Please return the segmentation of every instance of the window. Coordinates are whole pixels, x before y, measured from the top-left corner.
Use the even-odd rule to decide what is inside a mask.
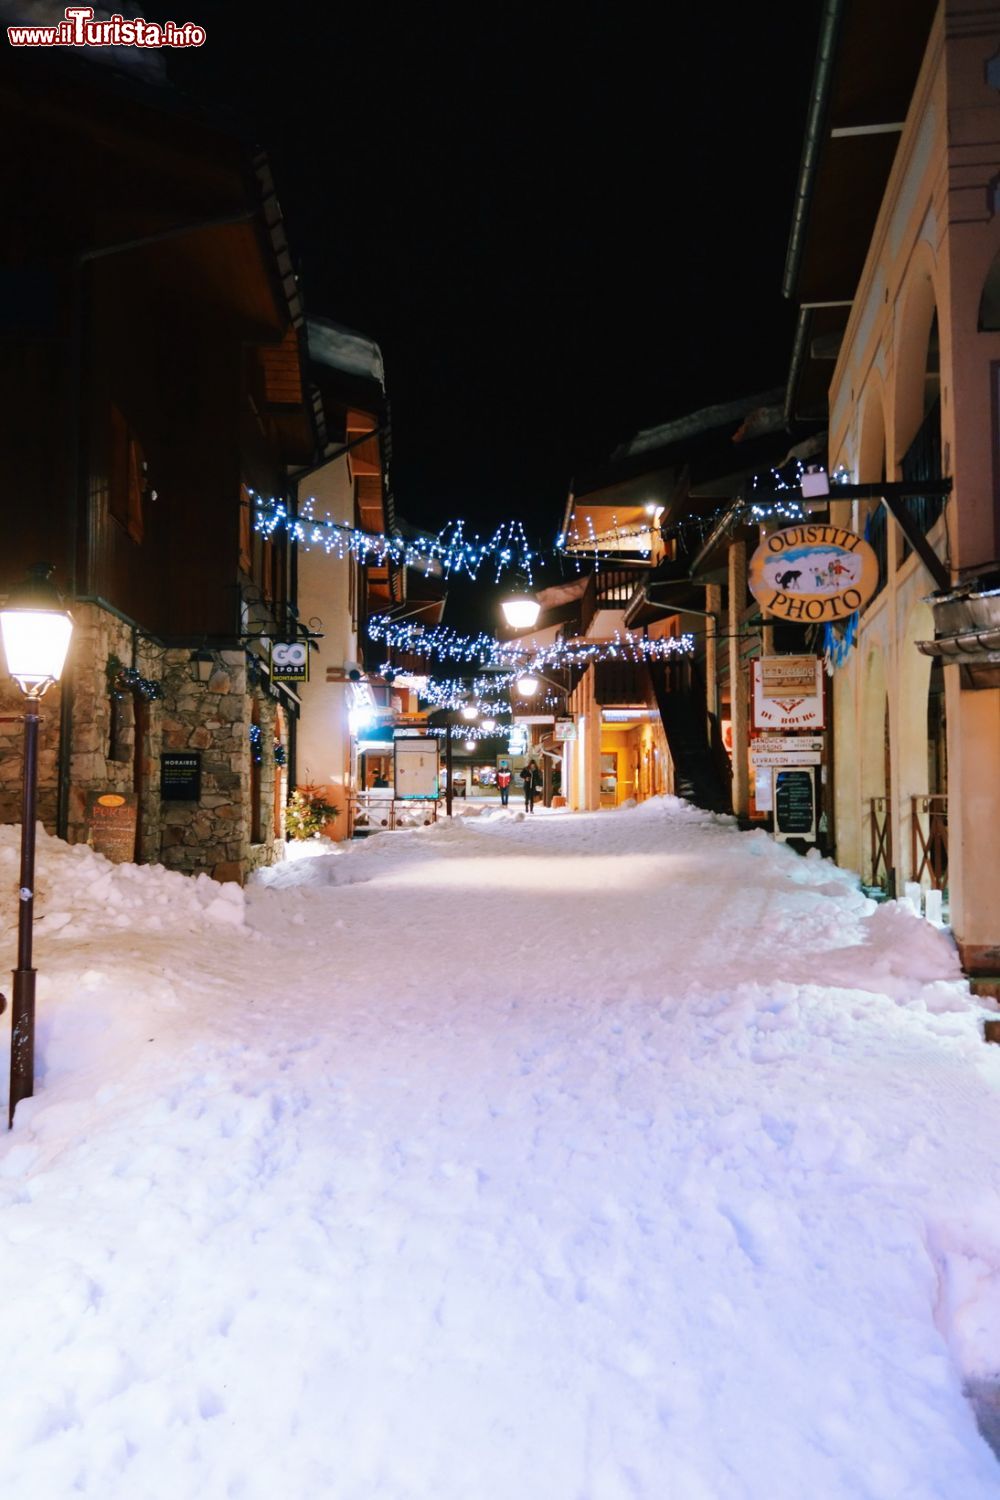
[[[142,502],[146,487],[146,463],[141,444],[117,406],[111,405],[111,416],[109,492],[109,510],[114,519],[119,522],[133,541],[139,543],[143,537],[143,515]]]

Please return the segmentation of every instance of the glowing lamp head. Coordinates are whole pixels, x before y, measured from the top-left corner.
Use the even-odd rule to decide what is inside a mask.
[[[12,590],[4,607],[0,612],[0,626],[9,674],[29,698],[39,698],[62,674],[73,628],[72,617],[63,607],[60,595],[49,580],[53,569],[50,564],[41,564],[32,569],[29,578]]]
[[[478,716],[478,710],[473,704],[467,704],[462,706],[460,712],[463,719],[470,722],[475,720]]]
[[[481,720],[481,728],[486,734],[490,734],[494,732],[496,728],[496,721],[491,718]]]
[[[530,675],[526,675],[517,679],[516,684],[516,689],[519,695],[523,698],[533,698],[537,693],[540,686],[539,680],[535,677]]]
[[[466,740],[464,743],[464,747],[466,751],[472,753],[475,749],[475,740]]]
[[[527,589],[518,588],[501,601],[501,608],[504,612],[504,618],[513,630],[531,630],[541,612],[541,605],[536,598],[532,598]]]

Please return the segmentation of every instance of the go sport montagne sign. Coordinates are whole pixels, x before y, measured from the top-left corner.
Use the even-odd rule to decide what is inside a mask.
[[[804,523],[768,534],[754,553],[749,567],[749,588],[766,614],[797,623],[822,623],[843,620],[862,608],[875,593],[878,580],[878,560],[871,546],[858,535],[834,525]]]

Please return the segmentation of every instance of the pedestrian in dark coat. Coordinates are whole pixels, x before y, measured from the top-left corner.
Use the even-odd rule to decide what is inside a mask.
[[[533,813],[535,800],[542,789],[542,775],[534,759],[531,759],[526,767],[520,773],[525,795],[525,812]]]

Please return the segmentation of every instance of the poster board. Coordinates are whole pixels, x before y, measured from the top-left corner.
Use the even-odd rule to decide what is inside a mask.
[[[394,790],[396,799],[410,799],[417,798],[438,800],[440,796],[440,765],[439,744],[436,736],[414,736],[395,739],[393,743],[394,763]]]

